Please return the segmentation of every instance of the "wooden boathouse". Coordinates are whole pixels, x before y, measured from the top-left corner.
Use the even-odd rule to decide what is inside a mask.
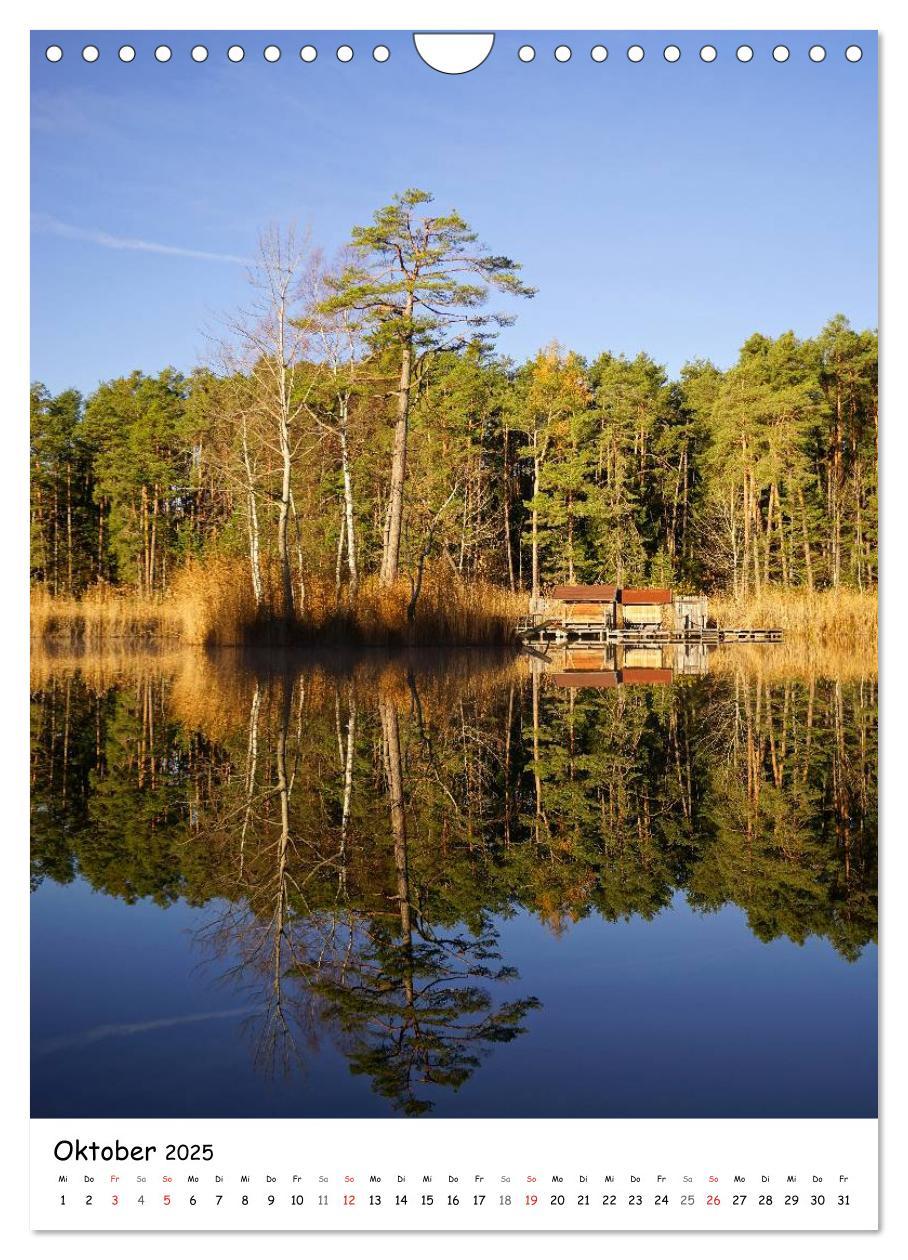
[[[672,605],[672,594],[670,590],[662,588],[619,588],[617,595],[618,624],[623,628],[640,627],[662,627],[664,619],[663,611]]]
[[[664,611],[672,605],[672,592],[664,588],[625,588],[609,585],[566,585],[554,587],[550,598],[562,605],[562,624],[563,628],[599,625],[609,629],[662,627],[666,619]]]
[[[517,624],[517,637],[526,642],[631,642],[660,643],[695,642],[711,643],[730,642],[778,642],[782,640],[781,629],[727,628],[709,625],[707,596],[678,594],[666,588],[636,588],[605,584],[555,585],[550,595]]]
[[[565,628],[575,625],[601,626],[605,629],[613,629],[617,627],[616,614],[618,591],[617,586],[601,585],[564,585],[555,587],[551,594],[551,601],[559,601],[562,606],[561,624]]]

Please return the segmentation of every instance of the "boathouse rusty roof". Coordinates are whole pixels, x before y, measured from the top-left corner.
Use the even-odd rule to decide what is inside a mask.
[[[568,602],[605,602],[612,603],[617,599],[618,588],[613,585],[561,585],[553,588],[552,593],[552,598]]]
[[[630,606],[651,605],[666,605],[672,602],[672,591],[664,588],[620,588],[614,585],[594,585],[556,585],[551,592],[551,598],[568,603],[619,603]]]
[[[624,605],[666,605],[672,603],[672,594],[669,589],[661,588],[620,588],[618,595],[618,601]]]

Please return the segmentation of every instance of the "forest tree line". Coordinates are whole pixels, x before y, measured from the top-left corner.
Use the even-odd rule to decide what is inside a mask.
[[[458,213],[435,214],[429,194],[409,189],[352,232],[343,257],[331,263],[290,231],[264,234],[245,309],[230,317],[210,362],[185,375],[172,367],[110,379],[86,397],[72,389],[53,395],[38,382],[31,389],[31,531],[33,580],[53,596],[79,596],[98,583],[128,587],[147,597],[165,592],[183,563],[217,555],[239,557],[257,607],[300,617],[314,582],[354,602],[364,581],[391,586],[407,578],[414,600],[428,571],[538,596],[559,581],[671,584],[748,596],[767,589],[873,588],[877,578],[878,336],[835,315],[815,337],[751,335],[727,370],[701,358],[684,365],[676,380],[647,353],[583,356],[555,342],[520,364],[496,352],[495,331],[513,318],[488,309],[492,296],[533,297],[513,259],[488,252]]]

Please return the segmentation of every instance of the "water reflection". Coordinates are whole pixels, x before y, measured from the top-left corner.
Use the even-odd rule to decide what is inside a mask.
[[[825,938],[850,963],[876,935],[876,681],[859,662],[801,663],[774,646],[657,661],[571,650],[540,656],[266,661],[185,654],[148,658],[36,659],[33,698],[33,887],[79,879],[123,902],[186,903],[213,911],[195,940],[216,979],[243,993],[246,1029],[257,1070],[276,1077],[303,1069],[325,1037],[393,1112],[418,1116],[471,1079],[493,1048],[520,1038],[532,1013],[547,1015],[507,957],[502,926],[519,913],[531,914],[558,937],[581,920],[652,920],[680,894],[698,911],[739,905],[758,940]]]
[[[545,670],[556,686],[577,689],[667,685],[688,676],[705,675],[709,669],[710,650],[705,643],[692,642],[649,646],[633,645],[611,645],[603,647],[549,647],[542,649],[528,648],[527,653],[536,671]]]

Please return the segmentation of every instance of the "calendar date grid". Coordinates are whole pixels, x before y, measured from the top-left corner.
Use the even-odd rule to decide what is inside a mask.
[[[228,1211],[247,1208],[316,1210],[330,1208],[351,1212],[430,1209],[542,1212],[568,1208],[616,1210],[642,1208],[737,1209],[850,1209],[854,1202],[850,1174],[733,1174],[728,1176],[660,1173],[653,1174],[463,1173],[360,1174],[286,1173],[195,1174],[113,1173],[61,1174],[58,1184],[58,1206],[74,1210],[200,1208]]]

